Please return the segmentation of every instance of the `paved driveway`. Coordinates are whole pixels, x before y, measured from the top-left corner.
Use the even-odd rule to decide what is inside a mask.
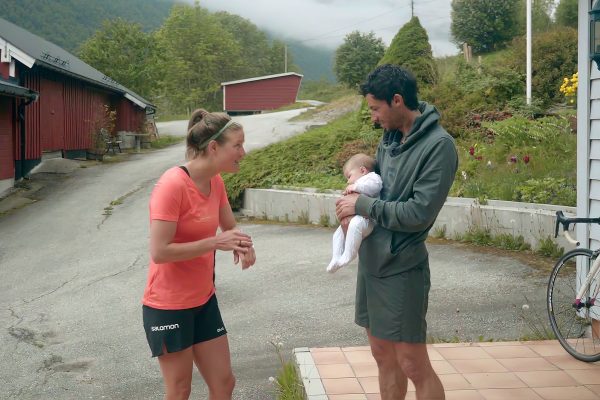
[[[311,126],[325,124],[324,120],[310,120],[289,122],[289,120],[307,110],[306,108],[286,111],[245,116],[235,116],[231,119],[240,123],[244,128],[246,141],[245,146],[246,150],[249,151],[259,148],[274,142],[280,141],[297,134],[303,132]],[[157,122],[157,127],[160,134],[167,134],[175,136],[186,136],[188,121]]]

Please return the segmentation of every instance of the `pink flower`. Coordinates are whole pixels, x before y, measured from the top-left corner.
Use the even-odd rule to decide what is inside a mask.
[[[482,156],[478,156],[474,158],[476,158],[476,160],[480,161],[484,158]]]
[[[510,157],[510,162],[513,163],[517,163],[517,157],[513,155],[513,156]]]
[[[475,151],[474,147],[470,147],[469,149],[469,153],[472,157],[474,155]]]
[[[530,160],[530,159],[529,155],[525,155],[524,157],[523,155],[523,162],[526,164],[528,164]]]

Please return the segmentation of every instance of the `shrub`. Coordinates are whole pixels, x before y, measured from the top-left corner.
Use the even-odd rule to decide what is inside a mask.
[[[572,206],[576,205],[576,185],[567,183],[565,179],[559,178],[548,177],[540,179],[531,179],[520,185],[516,189],[512,200],[518,201],[534,203],[567,205]]]
[[[577,70],[578,50],[577,44],[578,36],[576,29],[564,27],[549,32],[537,34],[534,38],[532,44],[533,49],[532,70],[532,96],[539,99],[546,105],[563,100],[558,90],[565,76],[569,76]],[[518,71],[524,74],[526,62],[525,39],[520,37],[513,44],[513,60],[508,62]]]
[[[491,67],[485,65],[475,66],[468,64],[463,60],[457,60],[456,69],[453,74],[447,73],[445,79],[434,86],[421,91],[421,97],[436,106],[441,114],[441,123],[448,132],[454,137],[464,136],[465,132],[474,127],[470,120],[472,115],[490,112],[501,112],[513,98],[522,92],[523,82],[522,75],[508,68],[495,66]]]

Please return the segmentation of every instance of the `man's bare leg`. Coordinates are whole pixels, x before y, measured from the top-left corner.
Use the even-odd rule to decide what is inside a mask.
[[[445,395],[442,383],[432,367],[427,352],[426,344],[416,343],[394,342],[395,353],[397,358],[397,361],[404,374],[412,381],[416,389],[416,396],[418,400],[445,400]]]
[[[407,378],[398,364],[394,346],[394,342],[377,338],[371,335],[369,330],[367,330],[371,351],[377,363],[379,374],[380,395],[382,400],[403,400],[406,395],[408,384]]]

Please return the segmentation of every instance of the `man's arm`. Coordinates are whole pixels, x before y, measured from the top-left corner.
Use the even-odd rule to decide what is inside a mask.
[[[414,196],[406,201],[385,201],[361,195],[356,198],[355,213],[373,219],[379,225],[392,231],[415,232],[422,231],[431,225],[445,201],[453,181],[456,172],[458,160],[454,143],[448,138],[436,143],[428,156],[429,160],[421,172],[420,176],[414,184],[413,189]]]

